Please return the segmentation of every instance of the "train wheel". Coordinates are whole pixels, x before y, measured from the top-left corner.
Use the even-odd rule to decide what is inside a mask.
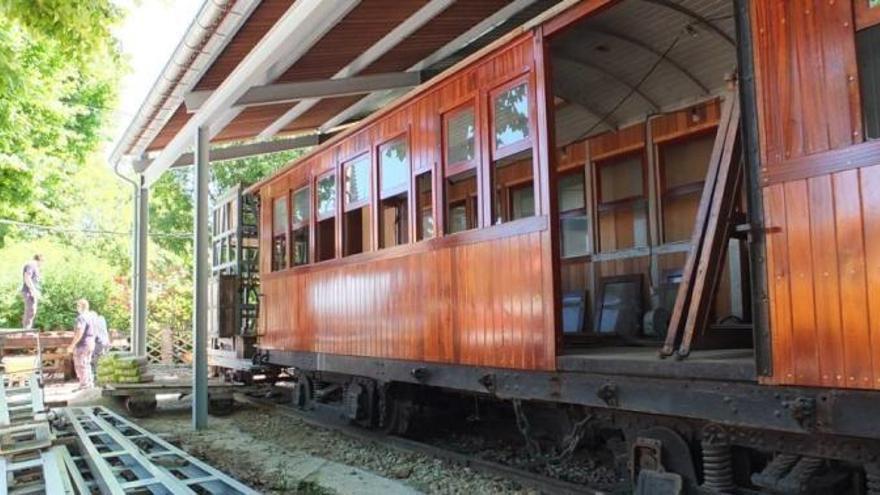
[[[416,406],[411,397],[402,395],[398,396],[393,395],[390,391],[387,390],[382,393],[381,408],[382,412],[381,429],[384,433],[404,436],[411,432],[413,428],[413,422],[416,410]]]
[[[292,399],[292,405],[301,409],[309,409],[314,398],[314,390],[312,380],[304,374],[299,374],[297,377],[296,382],[293,388]]]
[[[157,408],[157,403],[154,397],[141,397],[131,396],[126,398],[124,404],[127,411],[132,417],[139,418],[144,418],[153,414]]]
[[[208,411],[210,415],[221,417],[230,415],[234,410],[234,400],[231,398],[224,398],[220,399],[209,399]]]

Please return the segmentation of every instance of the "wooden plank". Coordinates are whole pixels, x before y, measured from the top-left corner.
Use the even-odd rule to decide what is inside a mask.
[[[816,345],[820,351],[818,357],[820,376],[820,384],[826,386],[844,386],[844,342],[840,318],[839,289],[836,232],[834,213],[834,198],[831,177],[827,175],[808,179],[812,262],[813,266],[812,280],[815,296]]]
[[[880,360],[877,356],[880,351],[880,194],[876,194],[880,189],[880,165],[865,168],[860,171],[860,182],[864,231],[868,303],[868,310],[870,318],[870,331],[871,353],[873,360],[873,366],[874,382],[871,388],[880,389]]]
[[[855,22],[857,30],[861,30],[880,24],[880,8],[876,7],[871,7],[868,0],[856,0],[852,2],[855,6]],[[843,2],[847,4],[851,2]]]
[[[742,175],[739,126],[740,112],[738,99],[735,99],[731,111],[731,119],[720,160],[715,190],[713,194],[701,247],[691,290],[691,296],[678,354],[683,357],[689,354],[695,333],[706,331],[712,301],[723,265],[722,261],[725,253]]]
[[[801,157],[785,161],[775,165],[763,174],[763,185],[767,185],[794,180],[813,177],[826,174],[870,166],[880,163],[880,141],[875,140],[857,144],[843,148]]]
[[[821,98],[829,124],[830,148],[835,149],[843,148],[862,141],[862,126],[861,105],[858,80],[855,76],[858,72],[855,42],[855,35],[852,25],[854,2],[840,1],[833,2],[816,0],[817,20],[821,20],[823,57],[824,93]],[[876,12],[880,13],[880,9],[872,9]],[[866,3],[859,1],[854,3]]]
[[[777,384],[792,383],[794,379],[791,348],[792,337],[791,332],[791,307],[787,247],[787,233],[784,189],[782,185],[774,185],[764,189],[763,196],[766,230],[768,283],[771,321],[772,326],[773,370],[772,382]]]
[[[792,352],[795,357],[794,366],[796,383],[807,385],[818,385],[820,381],[816,323],[814,309],[816,303],[813,288],[813,273],[810,220],[810,207],[806,181],[796,181],[785,184],[784,189],[785,193],[786,227],[788,231],[788,252],[790,275],[790,288],[792,301],[797,302],[797,307],[792,313]]]
[[[823,77],[815,77],[815,74],[825,74],[823,51],[819,30],[816,19],[817,15],[812,0],[791,0],[792,11],[788,20],[791,27],[795,45],[796,59],[796,80],[804,83],[799,85],[791,91],[799,91],[800,101],[800,108],[794,110],[802,116],[803,126],[803,153],[808,154],[827,150],[829,146],[828,130],[821,120],[825,117],[824,109],[815,103],[823,100],[826,96]]]
[[[682,277],[668,327],[666,338],[660,352],[660,356],[670,356],[674,351],[682,326],[686,320],[686,309],[689,305],[697,262],[704,237],[706,225],[726,142],[731,126],[736,126],[739,112],[737,98],[730,96],[724,101],[715,142],[710,159],[703,191],[698,209],[690,242],[690,252],[684,267]]]
[[[842,323],[845,334],[846,383],[848,387],[868,388],[874,384],[869,321],[866,309],[868,305],[865,267],[864,242],[862,227],[862,210],[858,171],[852,170],[834,174],[833,181],[836,208],[835,213],[837,228],[838,259],[840,278],[840,291]]]

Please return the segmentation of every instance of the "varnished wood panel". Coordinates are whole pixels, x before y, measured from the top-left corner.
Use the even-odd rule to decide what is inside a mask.
[[[880,165],[769,185],[763,189],[767,235],[767,255],[774,374],[764,380],[768,383],[874,389],[880,389],[878,366],[880,359],[880,306],[877,295],[880,252],[875,242],[880,231],[880,208],[876,192],[880,186]]]
[[[877,182],[880,166],[873,143],[863,143],[854,35],[857,23],[866,23],[865,2],[773,1],[752,1],[752,28],[754,37],[765,227],[767,234],[767,267],[773,366],[773,376],[764,379],[767,383],[875,389],[880,388],[877,364],[880,359],[880,330],[874,322],[880,319],[875,272],[880,261],[880,252],[870,244],[877,234]]]
[[[387,259],[309,271],[264,275],[266,332],[261,339],[261,348],[280,349],[525,369],[553,369],[553,329],[546,326],[541,303],[545,295],[542,290],[543,267],[538,254],[542,250],[541,232],[537,231],[483,243],[464,244]],[[518,270],[510,270],[510,262],[517,263]]]
[[[553,315],[548,313],[554,293],[545,286],[550,272],[549,222],[539,207],[538,216],[478,230],[370,252],[273,273],[263,262],[265,334],[259,345],[268,348],[525,369],[553,369],[555,365],[555,330]],[[374,121],[343,140],[321,148],[260,186],[259,192],[264,201],[314,182],[316,176],[340,168],[344,161],[367,151],[373,156],[374,205],[376,201],[376,149],[388,140],[405,136],[410,145],[410,164],[412,172],[434,171],[438,199],[446,182],[440,179],[440,115],[450,106],[472,101],[487,106],[488,100],[477,97],[505,82],[535,70],[531,37],[525,36],[496,53]],[[531,161],[506,168],[500,182],[514,181],[533,172]],[[487,113],[477,109],[478,128],[485,130]],[[264,211],[262,225],[269,225],[272,219]],[[266,253],[270,238],[261,239]]]
[[[856,28],[859,30],[868,28],[875,25],[880,24],[880,7],[870,7],[869,2],[871,0],[853,0],[854,5]]]
[[[776,164],[802,156],[848,146],[863,141],[854,38],[853,1],[822,1],[752,0],[752,19],[761,152],[764,166],[770,170]]]

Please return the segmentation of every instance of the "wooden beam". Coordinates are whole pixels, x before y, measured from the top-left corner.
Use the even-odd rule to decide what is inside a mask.
[[[660,356],[669,356],[674,353],[682,327],[688,319],[688,311],[694,291],[696,272],[704,243],[714,197],[720,195],[719,176],[728,146],[732,146],[733,137],[739,130],[739,99],[733,94],[728,94],[724,101],[715,142],[711,154],[704,187],[698,208],[690,245],[690,251],[686,260],[670,320],[664,345],[660,352]]]
[[[336,79],[326,79],[273,84],[251,87],[243,96],[237,100],[233,106],[245,107],[266,105],[298,101],[311,98],[336,97],[370,93],[375,91],[414,87],[421,83],[423,79],[421,73],[417,71],[403,72],[383,73]],[[184,97],[188,113],[197,112],[213,92],[209,90],[190,92]]]

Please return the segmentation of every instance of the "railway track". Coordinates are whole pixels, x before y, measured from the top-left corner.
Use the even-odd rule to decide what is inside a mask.
[[[534,489],[546,494],[579,495],[598,495],[606,493],[583,485],[567,482],[476,457],[415,440],[390,435],[354,426],[343,421],[325,417],[276,402],[270,399],[256,397],[243,393],[235,392],[234,397],[237,402],[272,410],[278,413],[298,418],[311,425],[332,430],[355,440],[392,448],[402,452],[420,454],[468,467],[483,474],[500,477],[517,483],[524,487]]]

